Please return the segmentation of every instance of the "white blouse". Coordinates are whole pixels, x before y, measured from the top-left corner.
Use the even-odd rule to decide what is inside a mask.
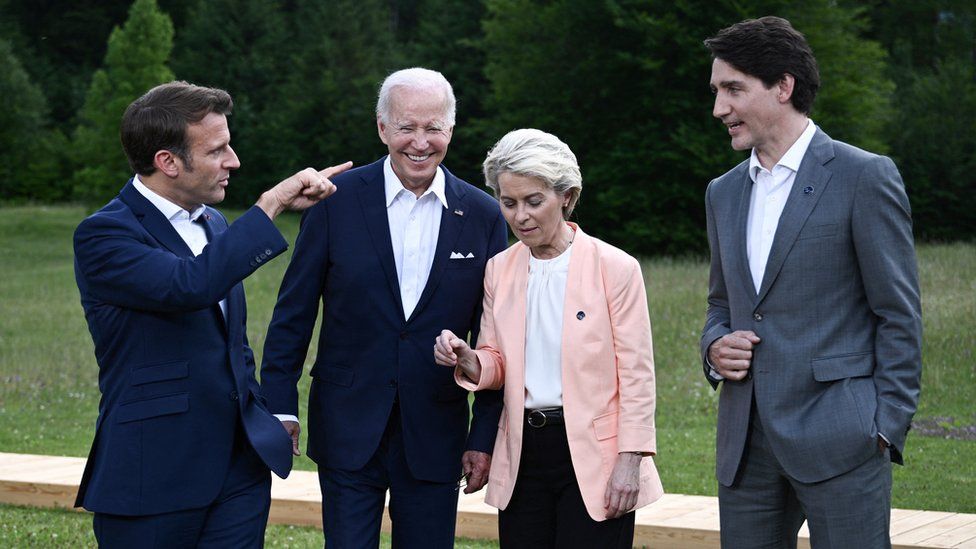
[[[566,286],[572,248],[571,244],[563,253],[553,259],[543,260],[530,256],[528,284],[526,295],[525,372],[525,407],[530,409],[562,406],[561,359],[562,325]]]

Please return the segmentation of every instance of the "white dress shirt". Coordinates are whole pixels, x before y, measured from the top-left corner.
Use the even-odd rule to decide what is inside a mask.
[[[780,217],[786,204],[801,162],[816,132],[816,125],[808,119],[807,127],[794,143],[770,171],[762,167],[755,149],[752,150],[748,173],[754,184],[752,189],[751,202],[748,216],[747,251],[750,269],[755,289],[758,294],[769,255]]]
[[[445,191],[445,177],[442,169],[438,167],[432,182],[426,191],[419,197],[405,188],[393,170],[389,156],[384,162],[385,194],[390,233],[405,320],[409,318],[415,308],[426,285],[437,244],[443,209],[448,207]]]
[[[169,221],[179,235],[187,245],[195,256],[199,256],[208,243],[206,232],[202,225],[195,222],[204,212],[206,207],[202,205],[190,212],[152,191],[136,175],[133,180],[133,187],[160,211]],[[225,319],[227,314],[227,308],[226,299],[222,299],[218,304]]]
[[[529,273],[526,295],[525,372],[525,408],[532,409],[562,406],[561,361],[561,350],[565,296],[572,245],[556,258],[545,260],[529,256]]]

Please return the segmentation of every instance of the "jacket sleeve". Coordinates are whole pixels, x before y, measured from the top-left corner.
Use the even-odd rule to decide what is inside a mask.
[[[329,252],[328,215],[326,204],[321,203],[307,210],[303,216],[293,255],[282,281],[277,300],[265,340],[261,369],[262,394],[267,399],[269,411],[275,414],[285,414],[298,416],[298,381],[302,373],[319,308],[319,303],[327,273],[327,260]]]
[[[140,225],[123,222],[111,215],[95,214],[81,223],[74,233],[75,262],[78,279],[88,296],[101,302],[130,309],[164,312],[194,311],[214,305],[226,296],[230,289],[272,258],[287,250],[287,243],[264,212],[254,206],[222,232],[214,236],[201,254],[195,257],[180,257],[161,247]]]
[[[878,396],[876,426],[892,445],[892,460],[899,463],[911,420],[916,410],[920,391],[922,326],[920,296],[910,208],[902,179],[892,161],[885,157],[876,157],[865,168],[858,179],[852,214],[852,237],[868,304],[877,319],[874,345],[875,365],[873,376]]]
[[[620,452],[641,452],[652,455],[656,454],[655,409],[655,378],[651,330],[646,292],[642,273],[638,260],[626,256],[626,263],[605,266],[606,287],[612,334],[619,394],[618,448]]]
[[[472,419],[466,449],[475,450],[492,453],[496,436],[498,423],[503,405],[503,396],[500,383],[489,390],[478,390],[475,394],[472,410]],[[499,211],[491,230],[489,245],[489,253],[491,257],[504,250],[507,245],[506,222]],[[477,346],[486,317],[490,320],[490,304],[485,301],[488,297],[486,284],[485,294],[481,305],[476,312],[476,316],[472,319],[471,338],[471,343]],[[488,280],[487,265],[485,280]],[[467,386],[468,390],[475,390]]]
[[[704,375],[713,388],[717,389],[720,382],[710,375],[711,368],[707,360],[708,350],[712,343],[727,334],[732,332],[728,296],[722,268],[722,261],[717,233],[714,210],[711,204],[711,194],[716,181],[712,181],[707,188],[705,203],[706,212],[707,234],[710,251],[710,263],[706,318],[700,342],[700,350]]]

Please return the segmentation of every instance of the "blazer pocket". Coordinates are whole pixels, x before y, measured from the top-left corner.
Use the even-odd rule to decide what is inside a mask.
[[[838,226],[837,224],[822,224],[803,228],[796,239],[800,240],[818,238],[832,236],[836,234]]]
[[[819,382],[828,382],[848,378],[872,375],[874,368],[874,351],[869,351],[836,356],[813,359],[811,363],[814,379]]]
[[[116,416],[116,423],[124,423],[152,418],[167,415],[182,413],[189,410],[189,393],[180,393],[171,395],[126,403],[119,406]]]
[[[188,361],[183,360],[139,366],[132,371],[130,375],[130,384],[134,386],[158,382],[186,378],[188,375]]]
[[[321,380],[332,384],[346,387],[350,387],[353,382],[355,372],[349,368],[334,366],[328,366],[330,367],[323,368],[319,376]]]
[[[594,430],[597,440],[604,440],[618,436],[618,423],[619,411],[613,411],[597,417],[593,420]]]

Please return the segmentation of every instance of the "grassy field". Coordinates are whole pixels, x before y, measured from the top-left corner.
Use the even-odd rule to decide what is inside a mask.
[[[0,276],[0,451],[79,456],[87,455],[97,411],[97,371],[73,276],[71,234],[85,212],[75,207],[18,207],[0,209],[0,248],[4,253]],[[976,379],[976,244],[924,245],[919,250],[925,328],[923,390],[915,428],[908,438],[905,467],[895,467],[894,507],[976,512],[976,408],[972,403]],[[714,495],[714,429],[717,397],[701,374],[696,345],[704,315],[707,269],[702,261],[658,259],[644,262],[653,328],[657,378],[658,466],[667,492]],[[81,514],[0,506],[0,546],[90,546],[90,517]],[[289,257],[285,253],[247,280],[250,340],[259,359],[279,283]],[[321,533],[316,530],[272,526],[267,537],[269,547],[301,547],[318,545]],[[286,216],[278,223],[291,242],[297,231],[297,216]],[[315,465],[302,456],[295,467],[312,471]],[[302,394],[307,394],[308,376],[303,377]]]

